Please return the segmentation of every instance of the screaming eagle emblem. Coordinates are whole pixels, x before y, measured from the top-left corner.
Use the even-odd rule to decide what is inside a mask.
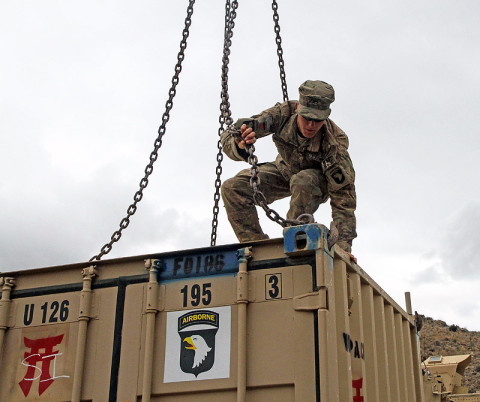
[[[215,336],[218,330],[219,324],[219,313],[206,310],[196,310],[186,313],[178,318],[178,333],[181,339],[180,346],[180,367],[183,372],[194,374],[196,378],[200,373],[208,371],[213,367],[215,360]]]

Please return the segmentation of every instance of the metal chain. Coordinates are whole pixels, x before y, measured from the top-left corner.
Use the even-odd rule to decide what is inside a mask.
[[[220,107],[221,114],[219,119],[220,125],[218,132],[219,136],[223,133],[225,123],[230,134],[237,137],[241,135],[240,130],[233,125],[232,123],[228,91],[228,69],[231,41],[233,34],[234,20],[236,16],[236,9],[238,5],[236,0],[230,6],[230,1],[226,0],[225,27],[225,34],[222,73],[222,90],[221,97],[222,101]],[[268,218],[284,227],[314,222],[313,216],[309,214],[302,214],[295,220],[284,219],[274,210],[269,207],[265,196],[260,190],[260,179],[258,175],[258,158],[254,155],[255,147],[247,144],[246,149],[249,155],[248,162],[251,166],[251,172],[252,176],[250,182],[253,192],[253,197],[256,204],[262,207]],[[211,242],[211,246],[215,246],[216,242],[216,233],[217,231],[221,181],[220,177],[222,172],[221,162],[223,161],[222,145],[219,139],[217,145],[218,149],[215,188],[212,227]],[[281,41],[277,0],[273,0],[272,4],[272,8],[274,12],[273,19],[275,24],[274,28],[276,35],[278,61],[282,86],[283,100],[288,102],[288,94]]]
[[[232,122],[228,91],[228,71],[230,48],[232,43],[233,29],[235,25],[234,21],[236,17],[236,10],[238,7],[238,2],[235,0],[231,3],[227,0],[225,8],[224,46],[223,49],[222,66],[221,83],[222,88],[221,93],[220,113],[219,120],[220,125],[218,132],[219,137],[223,132],[226,126],[230,126]],[[221,181],[222,166],[223,156],[220,138],[217,143],[218,152],[217,157],[215,188],[213,214],[212,223],[211,242],[211,246],[215,246],[216,242],[218,221]]]
[[[251,166],[251,175],[250,182],[253,192],[253,197],[256,204],[262,207],[269,219],[279,224],[283,227],[308,223],[313,223],[314,219],[312,215],[308,214],[302,214],[295,220],[284,219],[276,211],[269,207],[265,196],[260,190],[260,179],[258,175],[258,158],[254,155],[255,147],[247,144],[246,149],[249,155],[248,158],[248,162]],[[276,34],[277,52],[283,96],[283,101],[288,101],[288,93],[284,65],[282,43],[280,33],[278,6],[276,0],[272,0],[273,17],[274,25],[274,30]],[[230,133],[233,135],[239,135],[240,131],[233,127],[229,127]]]
[[[313,216],[309,214],[302,214],[295,220],[283,219],[276,211],[269,207],[265,195],[259,190],[260,183],[260,179],[258,175],[258,165],[257,167],[258,160],[254,153],[255,149],[253,145],[247,145],[246,149],[249,155],[248,158],[248,162],[251,166],[250,170],[252,175],[250,179],[250,184],[253,190],[253,197],[256,204],[262,207],[269,219],[279,224],[283,227],[292,226],[308,223],[313,223],[314,221]]]
[[[283,53],[279,22],[278,7],[276,0],[272,0],[272,6],[273,12],[274,30],[276,34],[277,51],[278,59],[278,66],[279,64],[281,82],[283,95],[283,100],[287,102],[289,98],[288,95],[286,79],[286,75],[284,67]]]
[[[251,166],[250,173],[251,171],[250,185],[253,191],[253,196],[255,203],[261,207],[265,211],[268,218],[273,221],[284,227],[305,224],[315,222],[312,214],[302,214],[294,220],[286,219],[282,217],[274,210],[268,207],[268,203],[264,194],[260,190],[260,185],[261,181],[258,175],[258,159],[254,154],[255,149],[254,145],[248,144],[246,146],[246,150],[248,154],[248,162]],[[240,130],[234,126],[232,124],[228,129],[230,135],[237,137],[241,136]]]
[[[143,197],[143,192],[148,184],[148,179],[153,171],[153,166],[158,157],[158,151],[162,144],[162,138],[165,133],[166,125],[170,118],[170,112],[173,106],[173,99],[176,94],[176,88],[179,82],[179,76],[182,69],[182,65],[185,55],[185,50],[187,46],[187,39],[189,35],[189,31],[195,0],[189,0],[189,4],[187,8],[187,15],[185,19],[185,26],[182,33],[182,39],[180,43],[180,49],[177,58],[177,62],[175,66],[175,72],[172,81],[172,85],[170,89],[165,111],[162,117],[162,122],[158,130],[158,136],[154,143],[154,148],[150,155],[148,164],[145,169],[145,174],[139,184],[139,189],[134,196],[134,201],[127,209],[127,216],[120,221],[119,228],[111,235],[111,240],[102,247],[99,254],[92,257],[89,261],[99,260],[111,251],[113,244],[121,238],[123,230],[127,228],[130,222],[130,218],[134,215],[137,209],[137,205]]]

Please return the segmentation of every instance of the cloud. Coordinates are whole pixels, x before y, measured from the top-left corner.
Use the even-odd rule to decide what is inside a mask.
[[[445,276],[441,269],[438,265],[432,265],[422,271],[417,272],[411,279],[409,283],[418,285],[426,283],[439,283],[444,280]]]
[[[118,244],[111,256],[105,257],[108,258],[118,256],[146,254],[177,250],[183,250],[193,248],[208,246],[211,226],[208,218],[202,216],[198,217],[181,209],[169,208],[164,209],[151,205],[144,205],[144,211],[131,220],[135,220],[134,225],[125,232],[124,238],[120,240],[124,244]]]
[[[99,253],[102,246],[109,241],[112,233],[119,228],[120,218],[107,203],[99,203],[90,198],[84,198],[82,204],[57,212],[54,221],[49,218],[53,215],[51,207],[45,206],[47,212],[41,217],[26,212],[22,218],[29,222],[18,226],[18,213],[13,220],[2,219],[1,225],[10,227],[9,231],[0,232],[1,253],[0,258],[0,271],[5,272],[21,269],[60,265],[85,261]],[[131,219],[131,223],[123,233],[119,241],[113,244],[112,251],[101,259],[107,259],[135,255],[140,255],[208,246],[211,225],[208,218],[202,217],[198,218],[184,211],[172,208],[160,209],[151,203],[145,202]]]
[[[89,169],[92,175],[73,174],[67,161],[58,165],[47,151],[38,146],[31,153],[32,157],[27,164],[22,164],[22,180],[13,181],[4,180],[1,185],[0,202],[2,209],[0,216],[0,272],[86,261],[99,252],[101,247],[110,240],[112,233],[119,228],[120,221],[126,214],[127,207],[133,200],[133,194],[136,189],[131,180],[136,174],[125,169],[126,163],[120,167],[117,160],[103,159],[102,163]],[[130,224],[106,258],[150,253],[205,246],[209,246],[210,221],[209,210],[205,209],[205,214],[200,213],[194,208],[184,208],[184,200],[188,200],[188,190],[179,185],[175,193],[178,199],[175,205],[162,202],[167,196],[160,171],[147,189]],[[6,163],[3,175],[9,171]]]
[[[421,291],[417,290],[414,294],[414,303],[415,309],[421,313],[434,318],[444,320],[446,323],[459,325],[470,330],[480,331],[480,322],[479,318],[480,310],[480,301],[468,296],[470,296],[478,292],[478,284],[475,282],[468,283],[455,281],[445,281],[433,283],[424,284]]]
[[[445,282],[457,282],[477,280],[480,279],[480,274],[476,260],[480,247],[480,237],[476,234],[480,223],[480,203],[476,202],[471,202],[460,209],[448,219],[446,219],[445,225],[440,227],[441,232],[436,245],[419,256],[422,265],[428,267],[418,272],[411,279],[411,283],[423,284]]]
[[[480,271],[478,268],[478,257],[480,249],[480,237],[477,230],[480,226],[480,202],[471,202],[464,207],[455,215],[451,221],[445,228],[446,232],[439,247],[438,253],[443,270],[452,278],[458,280],[463,280],[480,279]]]

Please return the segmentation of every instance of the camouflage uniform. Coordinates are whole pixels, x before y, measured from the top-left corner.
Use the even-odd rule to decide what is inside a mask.
[[[354,213],[356,206],[356,198],[354,182],[355,174],[348,152],[348,137],[332,120],[328,119],[317,134],[311,139],[302,136],[297,127],[297,114],[294,109],[298,101],[287,101],[252,117],[261,123],[260,128],[255,130],[256,138],[261,138],[271,133],[279,153],[275,161],[259,165],[260,189],[269,204],[276,200],[291,196],[290,207],[287,215],[287,219],[295,219],[303,213],[313,214],[319,206],[330,198],[333,220],[339,232],[339,245],[347,251],[351,251],[352,239],[356,237],[356,221]],[[222,184],[222,195],[229,220],[240,242],[269,238],[261,229],[253,198],[253,192],[250,186],[250,169],[245,169]],[[221,136],[221,142],[225,153],[233,160],[246,161],[248,156],[247,152],[237,146],[234,138],[226,131]],[[308,110],[301,111],[299,103],[299,112],[304,116]]]

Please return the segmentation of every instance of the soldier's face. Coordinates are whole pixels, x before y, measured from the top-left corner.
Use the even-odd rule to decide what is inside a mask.
[[[308,120],[299,114],[297,118],[297,125],[299,130],[305,138],[313,138],[317,133],[323,126],[325,124],[325,120],[317,121],[319,120]]]

